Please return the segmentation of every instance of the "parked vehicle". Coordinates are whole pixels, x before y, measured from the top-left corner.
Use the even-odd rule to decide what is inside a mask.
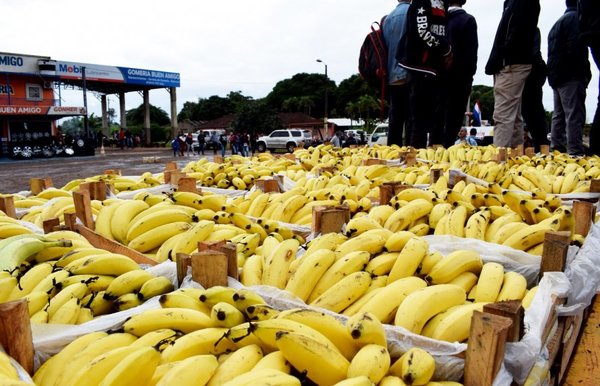
[[[376,126],[376,127],[369,138],[368,142],[369,146],[377,144],[382,145],[387,145],[388,139],[388,131],[389,127],[387,123],[383,123]]]
[[[257,148],[258,152],[265,152],[266,150],[273,151],[276,149],[284,149],[291,153],[297,147],[304,147],[305,144],[312,144],[312,133],[310,130],[292,129],[284,129],[280,130],[276,130],[272,132],[267,136],[262,136],[257,139]]]

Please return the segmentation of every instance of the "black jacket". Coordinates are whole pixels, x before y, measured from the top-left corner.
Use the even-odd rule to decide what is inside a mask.
[[[600,37],[600,1],[596,0],[578,0],[578,11],[579,23],[580,37],[585,44],[590,45],[594,42],[598,44]]]
[[[407,31],[399,43],[404,45],[404,49],[398,49],[398,55],[403,55],[396,58],[401,66],[409,70],[436,75],[444,69],[444,57],[450,54],[452,51],[451,47],[446,38],[446,8],[443,0],[413,0],[408,10],[407,21]]]
[[[505,65],[522,64],[532,64],[533,60],[533,49],[534,41],[540,10],[539,0],[505,0],[503,14],[497,30],[493,46],[487,63],[485,69],[485,73],[489,75],[497,74]]]
[[[453,55],[453,62],[449,72],[453,75],[470,78],[476,73],[477,65],[478,37],[477,30],[477,24],[475,18],[463,9],[457,8],[448,11],[447,16],[447,27],[446,31],[448,40],[452,47]]]
[[[548,80],[551,87],[555,88],[560,86],[569,81],[576,80],[584,81],[587,85],[591,78],[590,63],[588,57],[588,49],[578,37],[579,33],[577,10],[575,7],[569,7],[553,26],[548,35]]]

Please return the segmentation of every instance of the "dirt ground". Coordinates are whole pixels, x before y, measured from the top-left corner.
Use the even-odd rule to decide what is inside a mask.
[[[68,158],[58,157],[46,159],[16,160],[8,158],[0,158],[0,193],[14,193],[29,190],[29,182],[31,178],[51,178],[55,187],[61,187],[73,179],[84,178],[100,174],[109,169],[120,169],[123,176],[137,176],[147,171],[154,173],[162,172],[167,162],[175,160],[180,168],[192,160],[197,160],[201,157],[207,157],[212,160],[212,153],[205,155],[196,155],[180,157],[173,157],[172,149],[152,148],[138,148],[121,150],[113,148],[106,149],[103,156],[97,148],[95,156],[67,157]],[[155,163],[144,163],[144,157],[157,157],[159,162]]]

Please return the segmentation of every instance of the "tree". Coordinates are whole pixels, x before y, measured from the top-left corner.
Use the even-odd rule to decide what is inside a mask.
[[[356,103],[358,109],[359,115],[365,122],[365,126],[369,129],[374,125],[375,118],[372,117],[376,117],[379,118],[377,114],[380,108],[380,102],[376,98],[371,95],[362,95]]]
[[[278,82],[270,93],[266,96],[266,103],[270,106],[278,111],[282,111],[290,107],[289,101],[285,109],[283,103],[291,98],[304,98],[304,102],[302,102],[302,109],[307,109],[309,106],[315,117],[323,117],[325,101],[325,91],[327,86],[328,102],[329,109],[336,106],[336,95],[337,87],[334,81],[328,78],[323,74],[317,74],[299,73],[290,78]],[[312,101],[312,106],[308,101]]]
[[[144,122],[144,106],[145,105],[141,104],[136,108],[131,109],[126,112],[126,121],[128,127],[133,127],[138,126],[142,127]],[[168,114],[161,108],[154,106],[150,104],[149,108],[150,112],[150,121],[159,125],[163,126],[170,125],[171,121]]]
[[[349,103],[355,103],[362,95],[371,95],[378,98],[379,97],[378,93],[371,89],[365,81],[357,74],[356,74],[342,81],[341,81],[337,89],[336,100],[336,110],[343,113],[348,111],[346,109]]]
[[[493,87],[481,85],[473,85],[472,90],[470,101],[470,106],[471,112],[477,100],[479,101],[481,112],[481,120],[487,120],[491,123],[493,118],[494,104]]]
[[[246,103],[240,106],[236,114],[236,118],[232,123],[233,130],[239,132],[245,132],[250,134],[261,133],[270,133],[271,131],[283,128],[283,126],[277,114],[277,111],[272,108],[262,100],[259,100]]]

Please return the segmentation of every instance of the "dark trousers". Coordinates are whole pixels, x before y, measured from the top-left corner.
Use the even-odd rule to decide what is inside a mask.
[[[471,92],[472,82],[472,77],[466,77],[458,75],[452,75],[447,77],[444,82],[444,92],[443,96],[444,100],[444,136],[443,145],[447,148],[453,145],[460,129],[465,125],[465,114]]]
[[[409,72],[409,85],[410,133],[408,145],[417,148],[425,148],[428,143],[431,145],[444,143],[443,138],[443,115],[441,111],[441,104],[442,86],[441,81],[438,77],[427,74],[413,72]]]
[[[389,116],[388,145],[394,145],[403,146],[403,143],[408,140],[409,126],[409,87],[407,83],[402,85],[392,85],[388,86],[389,97],[390,99]]]
[[[600,93],[598,96],[598,101],[592,125],[590,133],[590,144],[589,153],[592,154],[600,155]],[[593,59],[598,69],[600,69],[600,43],[595,43],[590,46]],[[599,83],[599,90],[600,88],[600,81]]]
[[[526,80],[523,92],[521,111],[525,125],[531,136],[534,147],[536,152],[540,151],[540,145],[549,145],[549,141],[547,137],[548,133],[548,124],[545,109],[543,103],[543,86],[546,80],[546,65],[534,64],[530,73]]]

